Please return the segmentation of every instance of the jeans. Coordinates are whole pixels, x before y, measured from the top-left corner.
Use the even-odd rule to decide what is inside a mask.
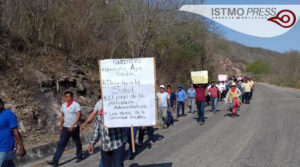
[[[177,104],[177,116],[181,116],[179,115],[180,105],[182,108],[182,115],[184,115],[184,101],[178,101]]]
[[[242,93],[242,103],[245,103],[245,93]]]
[[[195,113],[195,98],[189,98],[188,101],[188,105],[190,109],[190,112]]]
[[[145,130],[147,130],[148,138],[149,136],[149,141],[155,142],[154,141],[154,131],[153,127],[146,127],[146,129],[142,130],[144,129],[140,128],[139,133],[138,141],[141,145],[143,143],[144,135]]]
[[[129,157],[132,153],[132,147],[131,132],[131,128],[126,128],[128,141],[129,145]],[[137,132],[139,128],[138,127],[134,127],[133,129],[134,137],[134,142],[135,144]]]
[[[101,154],[103,165],[103,167],[124,167],[123,161],[124,162],[125,145],[124,143],[122,146],[116,149],[109,151],[107,151],[101,150]]]
[[[166,124],[167,118],[167,114],[168,108],[164,107],[158,107],[158,120],[160,124],[160,126],[162,126]]]
[[[54,163],[58,163],[60,158],[62,155],[68,142],[70,139],[72,137],[76,144],[76,155],[77,159],[83,158],[82,157],[82,147],[80,139],[80,127],[78,126],[74,128],[72,132],[69,132],[67,127],[63,127],[62,131],[60,135],[60,139],[58,144],[57,147],[55,155],[54,153],[53,161]]]
[[[217,109],[218,97],[214,98],[211,98],[212,105],[211,103],[212,107],[212,111],[214,112],[217,112]]]
[[[9,151],[7,152],[0,152],[0,167],[15,167],[15,165],[13,161],[14,155],[15,153],[13,151]]]
[[[205,105],[205,101],[197,101],[196,104],[197,104],[198,118],[198,122],[204,122],[205,121],[204,114]]]
[[[245,102],[248,104],[250,104],[250,93],[252,92],[246,92],[244,93],[245,95]]]
[[[101,157],[99,165],[99,167],[103,167],[103,162],[102,157]]]

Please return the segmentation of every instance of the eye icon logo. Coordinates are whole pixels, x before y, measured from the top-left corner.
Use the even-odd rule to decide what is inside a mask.
[[[296,18],[297,20],[295,13],[290,10],[282,10],[274,17],[269,18],[268,21],[274,22],[275,23],[284,28],[289,28],[293,26],[296,22]]]

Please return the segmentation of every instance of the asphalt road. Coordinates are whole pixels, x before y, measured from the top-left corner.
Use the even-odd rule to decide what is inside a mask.
[[[253,100],[250,105],[243,104],[239,113],[240,117],[233,119],[228,116],[227,106],[222,102],[218,105],[219,112],[215,115],[210,112],[211,107],[206,107],[206,122],[204,126],[200,126],[195,119],[197,114],[191,114],[178,120],[172,128],[155,131],[156,144],[151,148],[143,147],[138,149],[138,154],[133,161],[125,160],[125,167],[134,167],[138,166],[145,167],[213,167],[300,167],[300,91],[292,89],[262,84],[257,84]],[[75,162],[75,150],[69,150],[62,156],[61,162],[63,167],[80,167],[84,166],[89,167],[98,166],[100,157],[100,152],[88,157],[83,161],[77,164]],[[46,166],[45,161],[51,159],[51,156],[44,160],[23,166],[35,166],[33,167]]]

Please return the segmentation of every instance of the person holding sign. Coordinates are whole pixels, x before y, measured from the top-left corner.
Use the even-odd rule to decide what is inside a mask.
[[[165,87],[166,86],[162,85],[160,87],[160,92],[157,93],[158,105],[158,120],[162,128],[167,128],[166,121],[167,123],[167,113],[168,109],[171,110],[170,97],[170,95],[165,91]]]
[[[198,115],[198,121],[200,125],[203,125],[205,120],[204,115],[205,105],[206,99],[206,95],[205,90],[206,92],[206,87],[204,85],[200,84],[198,84],[198,87],[196,89],[196,100]]]
[[[214,82],[210,85],[212,86],[208,89],[208,93],[210,96],[212,104],[211,103],[212,107],[212,110],[215,115],[217,111],[217,106],[218,100],[221,96],[219,88],[216,86],[216,82]]]
[[[63,153],[65,148],[71,137],[73,138],[76,144],[76,158],[77,158],[76,162],[80,162],[82,159],[82,147],[80,139],[80,133],[79,122],[78,124],[81,115],[81,111],[80,113],[81,108],[79,104],[73,100],[74,98],[73,93],[68,91],[64,93],[64,97],[66,102],[62,104],[61,111],[60,126],[59,130],[60,134],[60,138],[59,142],[57,146],[56,153],[55,153],[52,161],[47,163],[50,165],[57,166],[58,166],[58,164],[59,160]]]
[[[92,113],[90,114],[88,118],[82,125],[83,130],[85,127],[86,129],[87,124],[90,123],[97,115],[97,120],[100,121],[101,121],[101,118],[99,117],[103,117],[102,103],[101,98],[101,93],[98,98],[99,98],[99,100],[96,104],[94,108]],[[100,162],[99,167],[103,167],[102,159],[100,159]],[[94,152],[92,148],[90,151],[89,149],[89,153],[91,156]],[[98,122],[96,120],[95,125],[96,127]]]
[[[127,137],[126,130],[125,128],[111,128],[109,129],[104,126],[103,121],[103,115],[100,115],[99,119],[96,120],[94,127],[94,132],[88,149],[90,154],[92,154],[94,150],[94,146],[99,140],[100,138],[101,142],[101,155],[103,167],[123,167],[124,158],[123,158],[125,151],[125,145],[127,141]],[[102,108],[98,108],[97,110],[101,111],[103,106],[99,106],[97,106]]]
[[[178,87],[178,91],[176,92],[177,100],[177,116],[175,117],[179,118],[180,116],[179,111],[181,106],[182,108],[182,116],[185,116],[184,111],[184,104],[186,100],[186,92],[182,89],[182,85],[179,85]]]

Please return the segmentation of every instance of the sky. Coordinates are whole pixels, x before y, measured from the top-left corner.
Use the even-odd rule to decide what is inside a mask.
[[[263,38],[251,36],[241,33],[237,32],[226,27],[220,24],[216,23],[216,25],[220,30],[223,34],[223,37],[228,40],[237,42],[247,46],[254,47],[259,47],[275,51],[282,53],[287,52],[292,50],[296,50],[300,52],[300,21],[297,21],[296,26],[295,24],[291,30],[284,34],[276,37],[268,38]],[[265,5],[269,4],[273,4],[292,5],[290,4],[300,5],[300,0],[204,0],[204,4],[216,4],[223,5],[234,4],[239,5],[250,4],[248,5],[258,4]]]

